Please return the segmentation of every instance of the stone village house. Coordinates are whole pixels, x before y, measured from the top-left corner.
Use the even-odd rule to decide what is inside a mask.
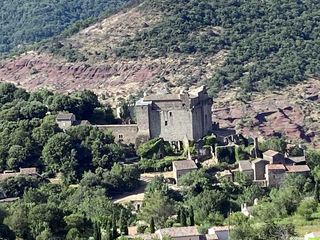
[[[279,187],[282,183],[286,175],[291,173],[307,175],[310,171],[310,169],[305,162],[300,159],[296,163],[296,158],[287,158],[282,154],[273,150],[269,150],[263,153],[263,158],[258,158],[251,161],[247,160],[239,161],[239,166],[238,171],[246,175],[248,179],[262,186],[267,187]]]

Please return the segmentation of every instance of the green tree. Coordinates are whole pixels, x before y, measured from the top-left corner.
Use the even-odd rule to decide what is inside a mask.
[[[120,230],[121,235],[128,235],[128,226],[127,222],[126,217],[124,214],[124,213],[123,209],[121,209],[119,222],[120,226],[119,228]]]
[[[151,222],[151,217],[155,218],[154,219],[155,225],[158,228],[162,227],[167,219],[174,213],[174,203],[168,197],[164,195],[160,192],[155,192],[153,193],[147,193],[145,196],[144,203],[140,210],[139,214],[139,218],[148,222]]]
[[[150,233],[154,233],[155,231],[155,224],[154,219],[155,218],[151,217],[150,224]]]
[[[194,226],[195,222],[194,215],[194,211],[192,206],[191,204],[189,211],[189,218],[190,226]]]
[[[310,198],[305,198],[307,199],[302,200],[299,205],[297,209],[297,213],[303,217],[307,220],[310,220],[311,216],[314,212],[316,212],[317,207],[317,203],[314,199]]]

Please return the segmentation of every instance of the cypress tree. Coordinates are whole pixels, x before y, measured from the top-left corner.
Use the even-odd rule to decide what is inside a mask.
[[[122,208],[120,215],[120,234],[123,235],[128,235],[128,227],[127,222],[124,215],[123,209]]]
[[[112,239],[116,239],[118,236],[117,228],[116,224],[116,220],[115,215],[113,212],[112,221]]]
[[[96,221],[93,225],[93,232],[94,230],[93,234],[94,240],[101,240],[101,230],[100,226]]]
[[[187,226],[187,221],[186,216],[187,218],[186,213],[184,208],[181,209],[180,218],[180,224],[183,226]]]
[[[151,217],[150,226],[150,232],[153,233],[155,232],[155,226],[154,219],[155,218]]]
[[[190,226],[194,226],[195,223],[194,218],[194,211],[192,206],[191,205],[189,212],[189,214]]]
[[[319,182],[316,178],[315,183],[314,197],[316,202],[319,203],[319,199],[320,195],[319,190]]]

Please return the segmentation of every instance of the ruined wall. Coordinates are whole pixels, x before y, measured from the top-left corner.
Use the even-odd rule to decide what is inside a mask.
[[[135,144],[138,136],[138,125],[134,124],[130,124],[132,125],[95,125],[95,126],[104,131],[108,131],[112,133],[112,134],[115,138],[115,141],[120,141],[126,144],[133,143],[131,144]]]

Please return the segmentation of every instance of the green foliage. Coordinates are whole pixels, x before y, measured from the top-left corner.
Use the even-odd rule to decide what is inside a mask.
[[[140,145],[137,150],[138,155],[142,158],[146,158],[151,159],[151,158],[155,159],[158,158],[162,158],[168,155],[168,154],[172,154],[172,150],[169,144],[170,143],[165,142],[162,138],[157,138],[150,140]]]
[[[143,172],[152,172],[165,171],[169,171],[172,167],[172,162],[174,161],[181,160],[185,160],[185,157],[181,156],[167,156],[162,159],[156,160],[158,159],[143,159],[139,161],[139,169]]]
[[[236,161],[239,161],[249,159],[250,155],[251,147],[246,147],[243,145],[239,145],[241,146],[235,146],[235,157]]]
[[[46,175],[52,173],[62,173],[62,181],[66,184],[74,183],[79,181],[84,171],[93,170],[98,167],[111,169],[114,164],[122,159],[124,155],[124,149],[114,142],[114,137],[109,133],[102,132],[97,128],[89,126],[76,126],[69,128],[66,132],[62,132],[57,125],[55,121],[55,113],[62,110],[67,110],[76,114],[78,119],[88,118],[95,119],[95,110],[101,106],[96,95],[92,92],[87,90],[75,92],[69,95],[55,94],[47,90],[40,90],[30,94],[24,90],[7,83],[0,83],[0,105],[0,171],[8,169],[13,170],[17,170],[22,167],[37,167],[42,170],[47,171]],[[113,121],[114,117],[109,114],[108,119],[100,120],[104,122]]]
[[[314,0],[293,1],[289,0],[278,2],[272,0],[262,1],[252,0],[248,1],[244,0],[236,1],[210,0],[192,1],[178,0],[173,3],[169,0],[152,0],[144,4],[144,8],[159,12],[164,16],[160,22],[139,32],[134,36],[125,40],[120,47],[115,50],[116,55],[132,58],[147,56],[156,58],[165,56],[169,54],[183,54],[187,55],[196,54],[210,56],[223,49],[229,50],[228,56],[222,68],[220,68],[208,82],[211,94],[215,94],[220,90],[233,85],[237,85],[241,87],[243,94],[256,90],[263,91],[267,89],[281,88],[287,85],[299,82],[311,75],[319,76],[319,48],[315,47],[319,44],[319,28],[317,24],[318,10],[317,6],[318,2]]]
[[[199,193],[206,189],[210,189],[214,179],[203,169],[198,169],[200,170],[188,172],[179,179],[179,185],[184,186],[189,188],[191,193]]]
[[[215,149],[215,155],[219,162],[225,162],[229,164],[233,164],[234,163],[236,159],[235,158],[235,146],[216,146]]]
[[[41,179],[36,177],[28,176],[17,176],[15,177],[11,177],[6,179],[2,181],[0,181],[0,189],[5,193],[7,197],[21,197],[28,188],[36,188],[45,182]]]
[[[306,158],[307,164],[311,167],[309,168],[313,169],[317,166],[320,166],[320,152],[316,150],[308,150],[306,153]],[[320,179],[320,174],[319,176],[319,181]]]
[[[144,198],[144,203],[140,210],[139,214],[139,218],[147,222],[151,222],[151,218],[153,217],[155,224],[156,227],[159,228],[163,227],[167,219],[174,214],[175,210],[174,209],[174,205],[173,201],[159,191],[154,192],[146,194]]]
[[[116,164],[109,170],[97,169],[96,173],[89,172],[85,173],[80,183],[81,186],[92,188],[93,187],[99,187],[104,188],[108,195],[113,196],[123,192],[130,191],[134,190],[138,185],[139,187],[139,182],[140,174],[136,166],[127,166]]]
[[[268,138],[268,139],[261,143],[259,143],[259,150],[263,152],[267,151],[268,150],[272,150],[277,151],[281,153],[285,153],[286,149],[286,143],[285,139],[281,138],[273,137],[272,138]]]
[[[297,213],[303,217],[307,220],[310,220],[311,216],[317,209],[317,205],[318,205],[316,201],[312,198],[307,198],[303,200],[302,200],[299,205],[297,209]]]
[[[221,224],[221,221],[223,221],[223,215],[221,219],[221,214],[226,214],[228,210],[228,203],[226,194],[220,191],[214,190],[205,190],[199,194],[188,199],[188,204],[193,207],[194,211],[195,219],[195,223],[198,225],[204,223],[209,223],[213,225],[216,224]]]
[[[101,15],[106,11],[110,12],[118,9],[128,2],[127,0],[100,0],[96,1],[84,0],[70,0],[60,0],[53,2],[46,0],[37,1],[33,0],[27,2],[23,2],[16,0],[2,2],[0,13],[2,17],[0,21],[0,32],[3,33],[0,37],[0,54],[9,52],[11,49],[16,48],[18,49],[23,47],[23,45],[41,41],[41,40],[56,36],[65,30],[69,30],[64,33],[67,34],[71,34],[77,32],[83,27],[93,22],[93,19]]]
[[[154,233],[155,231],[155,226],[154,219],[155,218],[151,217],[150,224],[150,233]]]

